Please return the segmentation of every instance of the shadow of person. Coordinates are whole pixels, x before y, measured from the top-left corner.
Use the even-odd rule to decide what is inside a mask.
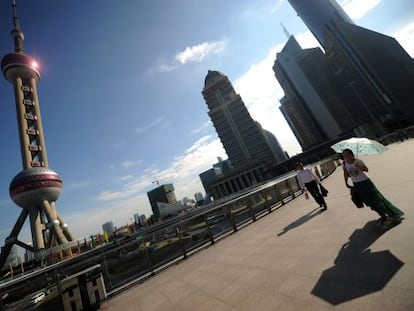
[[[305,223],[310,220],[314,217],[325,211],[320,208],[315,208],[315,209],[303,216],[302,216],[290,224],[283,228],[283,231],[277,234],[277,236],[280,236],[297,227],[304,224]]]
[[[379,228],[376,221],[369,221],[363,228],[355,230],[349,238],[349,241],[342,246],[334,262],[334,266],[324,271],[313,289],[310,293],[334,305],[336,305],[383,289],[386,285],[404,264],[388,250],[373,252],[368,248],[375,241],[390,228]]]

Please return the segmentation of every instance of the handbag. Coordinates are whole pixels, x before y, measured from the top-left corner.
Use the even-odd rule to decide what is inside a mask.
[[[322,196],[327,197],[327,196],[329,192],[322,184],[319,184],[319,188],[322,195]]]

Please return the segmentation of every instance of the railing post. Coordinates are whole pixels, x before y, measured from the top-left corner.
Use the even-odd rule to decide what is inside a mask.
[[[213,234],[212,234],[210,226],[209,226],[207,214],[204,214],[204,221],[205,221],[208,233],[211,243],[212,244],[214,244],[215,243]]]
[[[228,212],[231,223],[233,227],[234,232],[237,232],[238,229],[237,228],[234,217],[232,210],[229,206],[228,208]]]
[[[144,251],[147,262],[151,272],[152,277],[154,275],[155,275],[152,263],[150,257],[149,252],[148,248],[149,249],[150,242],[145,242]]]
[[[281,202],[281,205],[284,205],[285,204],[278,186],[281,183],[278,183],[274,185],[274,189],[276,196],[277,200]]]
[[[182,238],[182,235],[178,227],[175,228],[176,232],[177,236],[178,236],[180,245],[182,249],[184,259],[187,258],[187,254],[185,248]]]
[[[248,207],[251,217],[254,223],[256,220],[256,216],[254,212],[253,208],[250,204]]]
[[[291,195],[291,199],[294,199],[295,197],[295,191],[293,189],[292,185],[290,181],[293,179],[291,178],[287,179],[286,181],[288,185],[289,191]]]
[[[103,258],[102,263],[103,270],[102,270],[107,279],[109,283],[109,287],[107,287],[112,289],[112,286],[113,288],[111,277],[109,272],[108,265],[106,259],[105,253],[103,252],[102,251],[103,255],[102,253]]]
[[[271,208],[269,202],[268,203],[267,189],[264,189],[262,192],[263,198],[264,196],[265,203],[265,207],[268,211],[269,214],[271,212]]]

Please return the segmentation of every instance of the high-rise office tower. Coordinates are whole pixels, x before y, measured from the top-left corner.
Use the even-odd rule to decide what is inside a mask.
[[[159,219],[161,215],[160,212],[159,208],[158,203],[164,203],[173,204],[177,203],[177,200],[174,192],[174,188],[173,184],[165,184],[159,186],[151,191],[147,192],[148,199],[149,199],[153,214],[156,219]]]
[[[412,86],[414,82],[414,61],[394,38],[357,26],[352,21],[334,0],[288,0],[292,6],[324,48],[331,78],[340,96],[346,99],[348,108],[358,126],[354,130],[357,135],[364,136],[380,136],[399,128],[414,124],[414,90]]]
[[[353,24],[352,20],[335,0],[288,0],[291,5],[308,28],[323,47],[326,45],[325,29],[335,27],[335,22],[340,21],[351,24]]]
[[[64,245],[74,239],[67,226],[59,215],[55,206],[55,202],[61,193],[63,186],[62,181],[58,174],[49,169],[37,92],[37,83],[40,78],[39,70],[34,59],[24,53],[23,44],[24,37],[19,25],[19,21],[17,16],[15,0],[13,0],[13,12],[14,28],[11,33],[14,40],[14,52],[10,53],[3,57],[1,64],[2,71],[7,80],[13,84],[14,88],[23,170],[15,176],[10,185],[10,195],[14,202],[22,208],[20,215],[6,241],[0,257],[0,267],[2,267],[8,255],[15,244],[35,253],[60,245]],[[29,217],[33,242],[33,246],[18,240],[18,236],[27,217]]]
[[[199,174],[199,177],[202,184],[206,193],[206,197],[210,197],[213,193],[212,192],[211,185],[219,178],[225,174],[233,170],[232,162],[228,159],[224,160],[220,157],[218,157],[218,162],[214,164],[213,164],[212,168],[209,169]]]
[[[134,220],[135,224],[138,224],[143,225],[146,219],[146,216],[143,214],[139,214],[137,213],[132,216],[134,216]]]
[[[208,113],[219,137],[233,166],[236,168],[256,162],[266,163],[270,165],[278,162],[278,156],[270,146],[260,125],[252,119],[245,105],[240,96],[235,91],[227,76],[217,71],[209,71],[205,79],[204,88],[202,92],[204,98],[209,109]]]
[[[197,203],[203,202],[202,201],[204,198],[203,194],[199,192],[195,192],[197,193],[194,193],[194,198]]]
[[[346,133],[352,130],[355,126],[352,121],[352,117],[346,107],[346,103],[337,95],[335,90],[329,79],[329,72],[324,54],[320,48],[302,49],[294,37],[295,36],[291,36],[281,52],[277,53],[277,58],[273,67],[276,77],[284,91],[285,96],[281,103],[280,111],[282,112],[304,151],[323,142],[336,139]]]
[[[111,235],[115,232],[115,228],[113,222],[114,221],[109,221],[105,223],[102,226],[102,228],[105,235],[105,233],[106,231],[106,234]]]
[[[218,176],[218,175],[215,169],[213,168],[211,168],[199,174],[199,177],[204,189],[206,193],[206,196],[209,197],[213,194],[211,187],[212,184],[217,180]]]

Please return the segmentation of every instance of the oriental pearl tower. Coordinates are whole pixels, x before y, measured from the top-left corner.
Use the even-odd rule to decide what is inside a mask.
[[[49,169],[39,105],[37,90],[37,83],[41,77],[38,66],[34,59],[24,53],[23,45],[24,37],[23,33],[20,29],[15,0],[12,3],[14,28],[11,33],[14,41],[14,52],[7,54],[1,61],[1,69],[6,79],[13,84],[18,124],[23,170],[14,177],[10,184],[9,192],[12,199],[22,210],[10,234],[6,239],[5,244],[0,255],[0,270],[3,266],[13,245],[16,244],[32,252],[36,255],[43,251],[58,246],[65,250],[65,244],[74,240],[67,226],[56,210],[55,203],[62,191],[63,187],[62,181],[57,173]],[[32,246],[17,239],[27,217],[29,217],[32,237]]]

